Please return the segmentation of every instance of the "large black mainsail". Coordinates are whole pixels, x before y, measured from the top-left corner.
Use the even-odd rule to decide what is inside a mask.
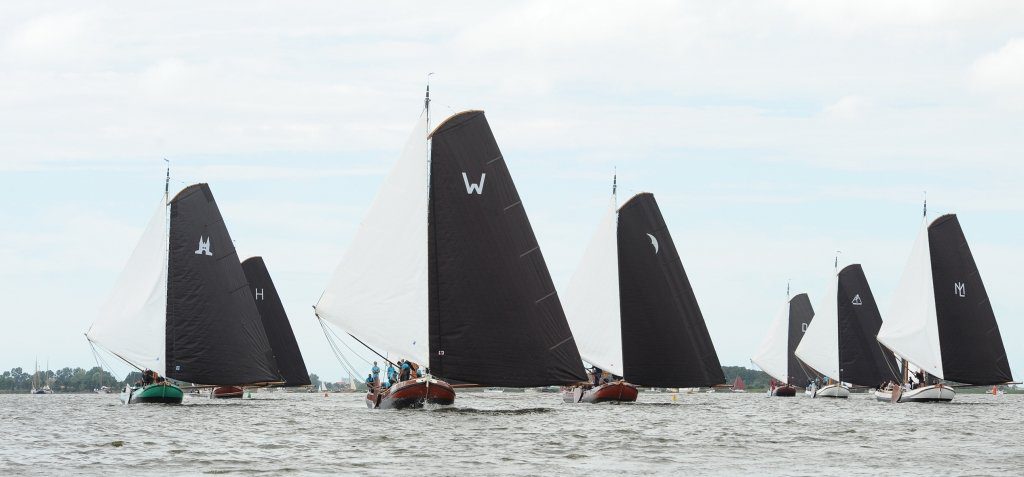
[[[208,184],[191,185],[178,193],[170,202],[170,216],[167,282],[166,333],[166,375],[176,380],[201,384],[240,385],[281,381],[255,302],[223,219]]]
[[[306,386],[311,384],[305,364],[280,298],[262,256],[247,258],[241,265],[254,297],[256,305],[261,317],[262,324],[275,358],[279,373],[285,382],[285,386]]]
[[[633,197],[619,209],[617,235],[623,374],[624,379],[633,384],[657,387],[699,387],[726,383],[724,375],[697,301],[670,234],[653,194],[643,193]]]
[[[900,375],[898,362],[892,352],[879,345],[875,338],[882,323],[882,319],[862,267],[859,263],[845,266],[839,273],[837,295],[839,377],[842,381],[856,385],[872,387],[891,381],[899,381]]]
[[[534,233],[503,157],[482,111],[468,111],[450,117],[433,131],[431,144],[428,234],[429,264],[429,336],[431,372],[445,379],[491,386],[526,387],[578,382],[586,379],[581,360]]]
[[[803,365],[795,355],[795,351],[814,317],[814,311],[810,299],[806,293],[801,293],[792,297],[788,303],[788,311],[787,358],[786,362],[787,376],[787,384],[804,387],[812,380],[821,375]]]
[[[989,298],[966,239],[956,215],[948,214],[938,218],[927,228],[936,316],[944,379],[965,384],[988,385],[1007,383],[1013,380],[1004,346]]]

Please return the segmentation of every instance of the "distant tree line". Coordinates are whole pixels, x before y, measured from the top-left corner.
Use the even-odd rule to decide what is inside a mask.
[[[88,370],[81,368],[65,368],[57,370],[41,370],[36,373],[25,372],[20,366],[0,374],[0,393],[13,393],[30,392],[34,382],[40,387],[48,384],[54,392],[90,392],[102,385],[115,389],[124,383],[100,367],[94,367]]]
[[[731,385],[735,380],[737,376],[741,377],[744,383],[747,388],[760,388],[765,389],[769,387],[770,376],[762,371],[739,366],[722,366],[723,372],[726,378],[726,383]]]

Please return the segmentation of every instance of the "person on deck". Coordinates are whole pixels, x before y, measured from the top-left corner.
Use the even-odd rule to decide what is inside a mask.
[[[371,370],[372,376],[375,383],[380,381],[379,380],[380,368],[378,365],[377,361],[374,361]]]
[[[599,385],[601,381],[602,370],[596,366],[594,366],[592,371],[593,377],[593,386],[596,386],[595,387]]]
[[[388,381],[393,382],[397,380],[397,372],[393,364],[389,362],[389,365],[387,371],[387,375]]]
[[[376,379],[375,378],[372,374],[368,374],[367,379],[366,377],[365,383],[368,389],[368,391],[373,392],[375,388],[376,383]]]
[[[411,367],[408,361],[403,361],[401,365],[400,381],[405,381],[409,379],[411,375]]]

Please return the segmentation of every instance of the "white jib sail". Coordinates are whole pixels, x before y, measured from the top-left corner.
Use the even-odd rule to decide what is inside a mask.
[[[877,336],[879,342],[914,365],[939,378],[943,378],[942,362],[939,339],[927,222],[923,222],[906,267],[894,294],[892,303]]]
[[[422,113],[397,162],[386,178],[315,309],[319,317],[335,325],[381,353],[387,353],[393,359],[406,358],[426,366],[429,362],[428,307],[428,176],[426,126],[426,115]]]
[[[570,280],[563,302],[565,313],[580,354],[584,361],[619,376],[623,375],[617,244],[617,214],[614,196],[610,201],[604,216],[586,249],[580,264]]]
[[[86,334],[89,340],[103,347],[138,368],[149,369],[165,375],[165,339],[166,327],[167,275],[166,198],[163,198],[153,215],[105,303],[101,306],[99,315]]]
[[[820,373],[837,381],[841,381],[841,371],[839,367],[838,320],[838,304],[837,300],[838,284],[838,274],[833,274],[830,279],[828,287],[820,305],[815,307],[816,313],[814,318],[808,326],[795,351],[795,355],[806,364]]]
[[[790,304],[787,300],[775,317],[765,337],[751,361],[753,363],[776,380],[788,384],[788,335]]]

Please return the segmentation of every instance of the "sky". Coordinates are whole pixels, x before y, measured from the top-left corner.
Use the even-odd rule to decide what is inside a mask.
[[[164,157],[171,162],[172,189],[208,181],[242,258],[262,254],[279,289],[309,370],[333,381],[345,377],[311,310],[418,116],[428,72],[436,120],[465,109],[483,109],[514,178],[556,285],[563,292],[604,209],[614,170],[618,176],[620,202],[641,190],[656,194],[723,365],[747,365],[790,286],[818,303],[838,254],[840,264],[861,263],[884,316],[919,227],[925,190],[931,215],[957,212],[984,279],[1016,379],[1024,379],[1024,305],[1018,298],[1024,239],[1024,6],[1021,2],[877,1],[826,2],[794,0],[750,2],[501,2],[179,2],[151,6],[125,2],[7,2],[0,5],[0,321],[0,370],[49,360],[51,367],[88,366],[95,362],[84,336],[164,191]]]

